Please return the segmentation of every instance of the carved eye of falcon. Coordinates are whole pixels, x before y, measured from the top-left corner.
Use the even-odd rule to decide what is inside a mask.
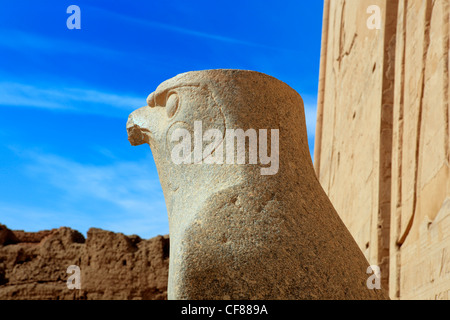
[[[167,97],[166,104],[166,109],[167,115],[169,118],[169,119],[173,117],[178,109],[179,101],[179,99],[177,93],[173,92],[169,92]]]

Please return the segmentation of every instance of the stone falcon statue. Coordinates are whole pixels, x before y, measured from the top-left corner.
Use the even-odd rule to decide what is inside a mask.
[[[133,146],[149,143],[155,160],[167,205],[171,240],[168,293],[169,299],[363,299],[387,299],[384,290],[368,289],[368,263],[323,190],[315,175],[309,151],[303,104],[300,95],[284,83],[270,76],[252,71],[230,70],[208,70],[181,74],[161,84],[147,99],[148,105],[133,112],[129,117],[127,125],[129,140]],[[244,147],[228,131],[245,133]],[[269,169],[268,154],[273,162]]]

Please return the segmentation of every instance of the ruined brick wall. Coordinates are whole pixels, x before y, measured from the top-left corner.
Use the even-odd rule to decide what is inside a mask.
[[[78,232],[69,228],[61,228],[47,231],[35,232],[11,231],[4,226],[0,225],[0,300],[8,299],[71,300],[101,300],[120,299],[159,300],[167,298],[167,287],[169,256],[169,236],[159,236],[145,241],[137,236],[129,236],[93,228],[88,231],[86,239]],[[80,270],[81,289],[69,289],[66,282],[70,276],[67,272],[67,268],[72,265],[78,266]]]
[[[384,287],[389,289],[392,299],[448,299],[450,287],[450,184],[449,107],[448,103],[449,83],[449,0],[325,0],[318,115],[315,152],[315,166],[320,182],[371,264],[380,265]],[[381,26],[380,30],[368,28],[367,21],[371,14],[366,11],[370,5],[377,5],[381,10]]]

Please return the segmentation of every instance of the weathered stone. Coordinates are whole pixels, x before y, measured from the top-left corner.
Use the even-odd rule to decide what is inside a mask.
[[[393,86],[395,51],[395,31],[396,25],[392,20],[398,0],[336,0],[326,0],[324,7],[324,20],[318,103],[314,164],[319,180],[340,216],[350,231],[371,265],[377,265],[381,267],[382,286],[388,290],[389,268],[389,238],[390,222],[390,182],[391,176],[389,143],[392,139],[389,123],[392,123]],[[367,10],[372,5],[379,5],[382,24],[381,29],[368,29],[367,22],[371,15]]]
[[[369,290],[366,284],[368,263],[326,196],[315,175],[309,152],[302,98],[292,88],[277,79],[257,72],[233,70],[210,70],[182,74],[161,84],[148,98],[148,105],[132,113],[129,118],[127,128],[131,145],[147,143],[151,146],[167,205],[170,227],[171,241],[168,296],[172,299],[379,299],[387,297],[383,291]],[[266,129],[269,137],[274,130],[279,130],[279,141],[272,136],[272,142],[279,142],[279,152],[274,144],[268,149],[279,158],[279,169],[263,176],[261,160],[256,164],[249,164],[251,151],[247,144],[245,165],[219,164],[206,164],[212,154],[194,154],[195,164],[174,164],[172,153],[179,140],[173,142],[173,134],[177,128],[185,129],[195,141],[196,134],[193,130],[197,121],[202,121],[203,131],[214,128],[221,131],[213,156],[221,155],[229,144],[225,136],[229,129]],[[259,130],[259,143],[265,142]],[[235,155],[238,151],[233,147],[230,152]]]
[[[168,272],[169,238],[160,236],[149,240],[143,240],[136,236],[127,236],[97,229],[89,229],[86,242],[82,234],[69,228],[61,228],[33,233],[31,232],[18,231],[15,243],[0,245],[0,299],[63,299],[67,300],[78,299],[98,300],[102,299],[143,299],[150,300],[166,298]],[[80,266],[81,275],[81,290],[71,290],[67,288],[66,282],[70,275],[66,269],[72,265]],[[15,236],[16,231],[12,231],[2,226],[1,234],[5,229]]]
[[[315,166],[320,182],[346,225],[372,265],[380,265],[384,288],[389,287],[391,299],[450,299],[450,212],[446,204],[450,195],[450,143],[449,79],[450,1],[376,0],[325,0],[325,6],[317,128],[315,151]],[[376,4],[381,8],[382,27],[378,30],[370,30],[366,23],[370,16],[366,9]]]
[[[26,232],[22,230],[14,230],[14,234],[21,243],[40,243],[45,237],[49,236],[52,232],[52,230],[46,230],[35,232]]]
[[[0,224],[0,246],[5,245],[13,244],[19,242],[19,240],[14,233],[10,230],[4,225]]]
[[[83,268],[81,268],[84,286],[82,289],[86,291],[89,299],[128,299],[161,300],[166,298],[168,274],[169,238],[160,236],[149,240],[143,240],[136,236],[129,237],[124,235],[92,228],[88,232]]]

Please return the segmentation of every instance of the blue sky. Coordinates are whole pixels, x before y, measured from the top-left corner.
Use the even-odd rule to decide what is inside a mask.
[[[68,226],[85,234],[91,226],[146,238],[169,233],[165,203],[149,146],[131,147],[128,141],[125,126],[129,113],[145,104],[146,97],[162,82],[180,73],[195,70],[226,68],[256,70],[273,76],[287,83],[301,94],[305,102],[310,148],[313,152],[321,39],[322,1],[210,1],[27,1],[18,0],[2,3],[0,15],[0,222],[11,228],[32,231]],[[66,27],[67,7],[74,4],[81,8],[81,30],[70,30]]]

